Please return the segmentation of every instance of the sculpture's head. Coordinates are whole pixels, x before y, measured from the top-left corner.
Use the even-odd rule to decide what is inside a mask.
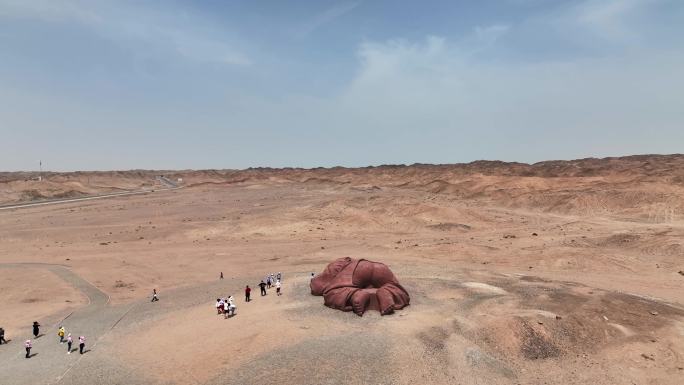
[[[341,271],[348,265],[354,261],[349,257],[344,257],[338,259],[327,265],[324,271],[312,278],[310,283],[311,293],[314,295],[323,295],[323,291],[328,283]]]

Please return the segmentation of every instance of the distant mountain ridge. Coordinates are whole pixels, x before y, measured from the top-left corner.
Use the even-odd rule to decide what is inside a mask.
[[[0,204],[136,190],[161,188],[156,176],[163,175],[171,181],[181,180],[185,188],[200,188],[212,186],[283,185],[302,186],[317,184],[327,184],[334,188],[348,188],[363,189],[371,194],[374,189],[389,188],[410,189],[430,194],[448,194],[457,198],[478,201],[484,200],[507,207],[550,211],[568,214],[576,213],[619,216],[658,221],[675,220],[684,216],[684,154],[666,155],[638,155],[619,157],[545,161],[532,164],[497,161],[478,161],[462,164],[441,164],[385,165],[356,168],[337,167],[327,168],[252,168],[241,170],[162,170],[43,172],[41,181],[36,180],[39,174],[35,172],[0,172]]]

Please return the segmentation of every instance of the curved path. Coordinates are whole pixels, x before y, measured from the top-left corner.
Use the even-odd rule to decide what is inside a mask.
[[[12,263],[8,264],[0,264],[0,268],[44,268],[52,272],[82,292],[88,299],[88,304],[69,314],[59,322],[71,333],[74,341],[72,348],[77,350],[67,356],[67,345],[59,343],[57,333],[58,324],[52,325],[42,325],[41,332],[44,335],[35,340],[31,334],[8,336],[11,340],[10,344],[0,346],[0,363],[3,368],[0,372],[0,384],[7,385],[68,383],[65,378],[82,357],[78,352],[78,337],[82,335],[86,336],[86,351],[96,345],[98,340],[118,323],[131,308],[108,306],[109,296],[65,266],[61,265],[34,263]],[[32,355],[31,359],[26,359],[23,343],[30,337],[33,343]],[[34,320],[27,320],[28,325]]]
[[[124,305],[109,305],[109,296],[89,282],[72,271],[67,266],[36,263],[10,263],[0,264],[0,268],[43,268],[53,272],[86,295],[88,299],[88,303],[69,314],[59,322],[53,325],[44,324],[41,328],[42,337],[34,340],[29,327],[33,319],[27,321],[26,335],[8,335],[11,340],[10,344],[0,346],[0,385],[40,384],[83,385],[114,383],[123,384],[156,382],[150,379],[143,379],[144,374],[133,371],[113,353],[110,339],[105,339],[98,348],[98,344],[104,336],[115,337],[117,343],[128,344],[126,332],[117,332],[118,328],[129,331],[140,323],[180,309],[211,302],[217,293],[236,293],[243,289],[241,285],[232,280],[204,282],[194,286],[172,289],[162,293],[161,301],[151,306],[147,297]],[[56,333],[60,322],[74,338],[73,353],[67,356],[67,344],[60,344]],[[22,343],[29,337],[33,342],[32,354],[37,354],[29,359],[24,359],[25,351]],[[78,335],[86,335],[86,354],[82,355],[78,354]],[[257,277],[250,277],[247,281],[258,281]]]

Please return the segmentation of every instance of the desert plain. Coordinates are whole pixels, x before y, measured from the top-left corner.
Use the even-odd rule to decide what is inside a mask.
[[[606,384],[684,384],[684,155],[643,155],[631,157],[544,162],[533,164],[477,161],[469,164],[392,166],[351,168],[87,172],[38,173],[0,173],[0,322],[10,343],[0,345],[0,384]],[[322,298],[309,295],[309,274],[318,273],[332,260],[347,256],[386,262],[411,295],[411,306],[384,317],[371,310],[362,317],[324,307]],[[59,324],[75,335],[87,336],[86,354],[68,354],[56,335]],[[259,295],[257,284],[267,273],[283,273],[283,295]],[[214,300],[230,295],[237,299],[237,315],[228,319],[216,314]],[[23,342],[30,337],[33,320],[40,322],[42,335],[33,341],[32,358],[24,358]],[[122,192],[135,194],[65,202],[59,200]],[[253,287],[252,302],[244,303],[244,285]],[[149,302],[153,288],[158,290],[160,302]],[[20,207],[16,205],[42,202],[55,203]]]

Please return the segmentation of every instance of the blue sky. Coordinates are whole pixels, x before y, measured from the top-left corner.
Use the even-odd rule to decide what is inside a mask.
[[[543,160],[648,153],[684,153],[684,1],[676,0],[506,0],[407,2],[399,1],[210,1],[0,0],[0,170],[34,170],[40,158],[49,170],[75,170],[153,168],[157,169],[275,167],[360,166],[386,164],[451,163],[485,159],[532,162]]]

